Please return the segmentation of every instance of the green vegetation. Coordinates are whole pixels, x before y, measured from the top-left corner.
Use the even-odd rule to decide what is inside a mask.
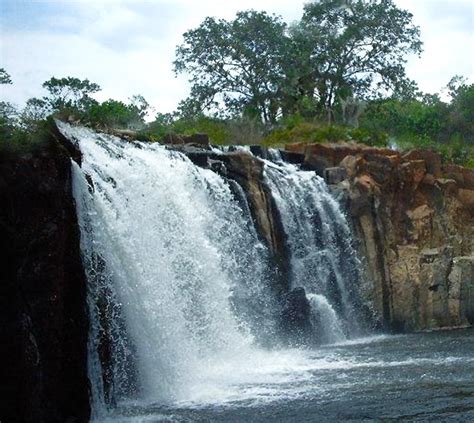
[[[415,148],[429,148],[439,151],[447,160],[460,164],[472,163],[474,155],[474,84],[467,84],[463,78],[456,76],[450,82],[447,87],[450,98],[449,103],[443,102],[438,95],[419,95],[410,99],[391,98],[370,102],[360,120],[360,127],[370,130],[379,130],[387,133],[397,147],[402,149]]]
[[[91,96],[101,90],[100,86],[87,80],[83,80],[73,77],[58,78],[54,77],[42,84],[48,94],[41,98],[32,98],[27,101],[26,106],[23,110],[17,110],[11,103],[0,101],[0,135],[2,152],[29,152],[34,150],[48,138],[49,119],[53,117],[71,121],[77,121],[95,128],[106,129],[126,129],[139,130],[145,128],[145,118],[150,106],[140,94],[131,98],[129,104],[119,101],[110,99],[100,103]],[[0,69],[0,84],[12,84],[10,76],[4,69]]]
[[[247,11],[238,13],[235,19],[230,21],[207,18],[199,27],[184,34],[184,43],[176,48],[175,73],[189,73],[192,86],[190,99],[184,101],[181,106],[197,112],[214,111],[224,105],[226,115],[248,115],[261,118],[266,124],[275,124],[279,117],[299,113],[307,117],[329,117],[342,101],[353,97],[370,98],[384,90],[400,91],[410,84],[405,75],[404,64],[408,53],[420,53],[419,29],[412,24],[412,14],[397,8],[391,0],[374,1],[358,0],[342,2],[338,0],[322,0],[305,5],[302,19],[289,27],[278,17],[264,12]]]
[[[353,141],[362,143],[371,146],[384,147],[388,145],[388,134],[375,128],[371,129],[356,127],[352,127],[341,124],[332,124],[318,123],[318,120],[303,118],[300,114],[295,114],[287,117],[281,120],[277,128],[271,131],[262,141],[263,144],[269,146],[277,146],[297,142],[304,143],[347,142]]]
[[[207,133],[214,144],[249,144],[280,145],[292,142],[310,143],[352,141],[374,146],[389,146],[401,149],[416,148],[429,148],[437,150],[449,161],[474,167],[474,85],[457,76],[448,83],[446,95],[420,93],[415,82],[405,76],[406,55],[421,53],[420,33],[409,12],[398,8],[392,0],[318,0],[306,4],[300,21],[288,25],[279,17],[265,12],[247,11],[239,12],[233,20],[206,18],[198,27],[183,34],[183,43],[176,48],[175,73],[190,76],[191,92],[174,113],[157,113],[153,121],[147,123],[145,119],[150,113],[150,106],[142,96],[135,96],[127,102],[110,99],[100,103],[93,97],[101,90],[100,86],[88,80],[73,77],[53,78],[44,82],[45,97],[29,99],[24,110],[18,110],[10,103],[0,101],[0,133],[3,147],[23,149],[33,144],[45,130],[45,119],[51,116],[84,124],[99,129],[117,129],[134,130],[138,140],[157,142],[168,134],[184,134]],[[12,84],[11,76],[4,69],[0,69],[0,84]]]

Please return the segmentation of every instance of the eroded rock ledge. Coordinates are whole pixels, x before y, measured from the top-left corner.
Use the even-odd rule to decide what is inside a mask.
[[[316,145],[293,144],[286,147],[289,153],[299,156],[302,165],[315,170],[326,178],[347,208],[357,237],[359,251],[366,268],[365,294],[374,304],[386,328],[401,331],[412,331],[438,328],[459,327],[474,324],[474,171],[459,166],[444,164],[436,152],[424,150],[415,150],[404,154],[388,149],[370,148],[352,144]]]

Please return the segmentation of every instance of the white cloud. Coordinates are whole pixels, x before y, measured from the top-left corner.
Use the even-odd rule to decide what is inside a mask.
[[[397,5],[408,10],[414,15],[414,22],[420,26],[422,39],[424,43],[423,52],[420,59],[413,57],[408,62],[407,70],[408,76],[417,81],[421,89],[426,92],[437,92],[445,86],[454,75],[458,74],[467,77],[470,81],[474,81],[474,3],[470,0],[456,0],[452,1],[436,0],[419,0],[415,2],[411,0],[396,0]]]

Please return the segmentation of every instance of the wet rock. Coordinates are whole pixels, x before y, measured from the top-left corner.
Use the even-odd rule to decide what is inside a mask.
[[[474,256],[467,256],[465,257],[455,257],[453,260],[452,268],[448,278],[450,286],[448,304],[450,314],[459,316],[460,325],[467,324],[474,325]]]
[[[197,133],[188,136],[184,136],[182,137],[185,144],[193,144],[206,147],[210,145],[209,135],[201,133]]]
[[[53,142],[44,146],[41,151],[27,156],[0,157],[0,254],[0,334],[2,347],[0,351],[0,394],[1,398],[0,415],[1,421],[50,423],[71,421],[86,422],[89,417],[89,392],[87,374],[87,344],[88,326],[86,310],[86,282],[81,262],[79,244],[79,231],[71,189],[71,172],[70,157],[65,148]]]
[[[305,158],[304,154],[296,152],[281,150],[280,151],[282,159],[283,160],[288,163],[295,164],[303,164],[305,159]]]
[[[161,144],[178,146],[180,145],[184,146],[185,145],[192,145],[196,147],[207,148],[210,146],[210,142],[208,134],[200,134],[200,133],[189,135],[185,135],[169,133],[164,136],[160,141]]]
[[[291,345],[304,345],[311,341],[313,337],[313,328],[311,322],[311,306],[306,296],[305,290],[301,287],[296,287],[285,295],[282,300],[281,319],[282,330]]]
[[[263,241],[268,247],[276,266],[275,289],[276,293],[287,292],[288,288],[289,254],[280,215],[269,189],[264,183],[263,178],[263,162],[255,157],[244,152],[236,152],[220,156],[220,160],[225,164],[225,177],[232,179],[240,185],[245,193],[252,216],[257,232]]]
[[[260,157],[264,159],[267,159],[268,157],[268,150],[266,147],[259,145],[250,145],[249,147],[252,154],[258,157]]]
[[[345,168],[343,167],[334,167],[330,168],[326,168],[324,172],[324,178],[327,184],[331,185],[333,184],[337,184],[341,182],[345,179],[347,178],[347,172]]]
[[[186,144],[185,143],[183,136],[175,134],[169,133],[164,136],[160,141],[161,144],[180,145]]]

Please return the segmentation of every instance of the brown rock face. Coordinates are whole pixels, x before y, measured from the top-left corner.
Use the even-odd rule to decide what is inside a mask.
[[[160,142],[164,144],[177,145],[193,144],[200,146],[205,147],[209,146],[210,142],[208,134],[201,134],[197,134],[189,135],[189,136],[173,134],[167,134]]]
[[[472,302],[472,264],[474,254],[474,172],[459,166],[443,164],[440,156],[433,151],[415,150],[403,155],[384,149],[353,149],[341,147],[331,150],[330,146],[305,148],[307,163],[328,162],[327,166],[341,166],[347,168],[348,180],[339,185],[341,189],[346,189],[349,200],[349,211],[359,243],[360,254],[364,259],[367,276],[372,283],[365,285],[365,295],[372,300],[386,327],[403,331],[462,326],[472,324],[473,307]],[[301,145],[289,147],[292,151],[302,149]]]
[[[237,152],[222,156],[221,159],[225,164],[225,176],[236,181],[244,190],[257,231],[270,250],[277,266],[279,270],[279,277],[277,283],[277,291],[286,292],[288,288],[287,283],[287,259],[288,255],[284,238],[284,233],[280,216],[269,189],[263,182],[263,163],[251,155],[244,152]]]
[[[89,417],[89,398],[87,372],[87,339],[88,327],[86,309],[86,283],[80,259],[79,232],[71,189],[70,157],[64,150],[56,146],[27,157],[0,157],[0,242],[1,246],[0,283],[0,329],[1,333],[0,366],[0,420],[7,422],[86,422]]]
[[[364,260],[368,283],[364,284],[365,296],[372,301],[386,327],[403,331],[409,331],[443,327],[464,326],[473,322],[472,287],[473,282],[472,265],[474,258],[474,171],[459,166],[443,164],[441,157],[435,151],[413,150],[403,155],[388,149],[369,148],[355,144],[316,145],[294,144],[286,147],[288,151],[305,154],[305,164],[322,175],[339,166],[346,169],[348,179],[337,185],[347,193],[349,211],[359,244],[360,255]],[[326,181],[338,183],[337,177]]]

